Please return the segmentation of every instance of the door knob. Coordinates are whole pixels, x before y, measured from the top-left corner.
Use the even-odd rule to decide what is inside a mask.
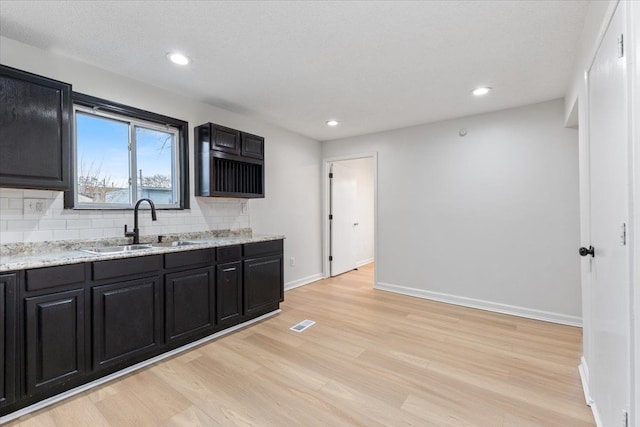
[[[590,255],[593,257],[594,257],[594,248],[593,246],[589,246],[589,248],[582,247],[579,249],[579,253],[581,256],[585,256]]]

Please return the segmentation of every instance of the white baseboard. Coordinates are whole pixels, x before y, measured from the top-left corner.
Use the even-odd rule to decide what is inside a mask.
[[[100,385],[160,361],[171,357],[177,354],[245,327],[282,312],[278,309],[258,317],[208,336],[196,341],[144,361],[75,388],[51,397],[6,415],[0,418],[0,425],[20,417],[36,411]]]
[[[374,262],[374,258],[373,257],[368,259],[360,261],[356,264],[356,268],[360,267],[364,265],[366,265],[370,263]]]
[[[323,277],[322,273],[319,273],[309,276],[293,281],[286,283],[284,286],[285,291],[287,291],[298,287],[303,286],[322,279]]]
[[[378,282],[374,287],[376,289],[442,302],[500,313],[561,324],[580,327],[582,326],[582,319],[579,317],[516,306],[459,296],[413,288]]]
[[[602,427],[603,425],[599,416],[596,404],[591,396],[591,392],[589,380],[589,369],[586,360],[583,355],[581,358],[581,362],[578,368],[583,389],[586,404],[591,407],[592,413],[597,427]]]

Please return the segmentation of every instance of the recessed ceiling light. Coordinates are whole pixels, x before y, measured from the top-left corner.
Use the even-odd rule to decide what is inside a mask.
[[[190,63],[190,59],[186,56],[180,53],[172,52],[174,53],[169,53],[167,54],[167,58],[174,63],[178,65],[187,65]]]
[[[334,120],[330,120],[326,121],[326,123],[328,126],[334,127],[338,125],[339,123],[338,121]]]
[[[477,96],[480,96],[488,94],[492,89],[491,87],[480,87],[472,91],[473,94]]]

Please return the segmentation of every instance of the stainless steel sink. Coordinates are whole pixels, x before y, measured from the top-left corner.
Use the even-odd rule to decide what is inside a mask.
[[[80,251],[93,254],[102,255],[109,255],[129,252],[141,250],[150,249],[154,246],[143,244],[136,244],[134,245],[112,246],[106,247],[102,247],[80,248],[76,250]]]
[[[202,242],[196,241],[175,241],[173,242],[152,243],[154,247],[176,247],[193,245],[202,244]]]

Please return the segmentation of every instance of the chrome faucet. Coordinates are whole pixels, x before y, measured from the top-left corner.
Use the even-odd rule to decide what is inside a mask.
[[[134,227],[133,232],[128,232],[126,223],[124,229],[124,237],[133,237],[133,244],[140,244],[139,238],[138,217],[138,212],[141,202],[147,201],[151,208],[152,221],[157,221],[156,210],[153,201],[147,198],[143,198],[138,200],[134,208]]]

